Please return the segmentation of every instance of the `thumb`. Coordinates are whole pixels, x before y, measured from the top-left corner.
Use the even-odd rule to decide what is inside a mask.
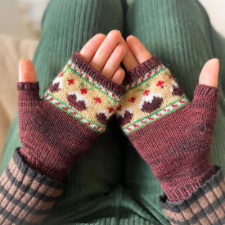
[[[207,61],[202,70],[200,74],[199,80],[199,84],[202,84],[214,87],[217,87],[218,83],[219,65],[219,60],[215,58],[208,61]]]
[[[20,110],[22,110],[22,108],[29,108],[36,107],[38,104],[40,100],[39,95],[39,83],[36,79],[36,74],[34,66],[31,60],[24,58],[22,58],[19,64],[19,82],[17,83],[18,97],[18,105]]]
[[[203,113],[203,111],[206,111],[204,115],[208,115],[209,120],[214,120],[212,119],[216,117],[217,109],[217,104],[219,96],[219,88],[217,87],[218,83],[219,67],[219,60],[215,58],[208,61],[207,61],[202,70],[200,74],[199,81],[199,85],[196,86],[194,94],[194,98],[192,102],[192,107],[197,109],[198,112]]]
[[[19,66],[19,82],[34,82],[32,83],[36,82],[36,72],[33,64],[31,60],[24,58],[23,57],[20,61]]]

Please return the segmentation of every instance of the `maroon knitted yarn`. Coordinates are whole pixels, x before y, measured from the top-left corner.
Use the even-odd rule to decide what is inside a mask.
[[[18,82],[17,86],[18,92],[18,108],[19,134],[22,145],[20,152],[23,157],[25,162],[32,168],[37,170],[43,174],[59,180],[63,180],[67,173],[74,163],[90,146],[99,134],[104,131],[106,125],[98,121],[98,114],[99,110],[105,116],[105,120],[108,120],[118,106],[121,95],[124,91],[124,87],[116,84],[106,78],[102,80],[102,75],[81,58],[78,52],[76,52],[60,74],[55,79],[46,93],[44,100],[39,98],[39,83]],[[100,103],[109,101],[108,99],[113,92],[114,98],[109,105]],[[97,97],[99,103],[93,104]],[[85,104],[85,110],[79,106]],[[69,101],[73,97],[77,101]],[[108,97],[103,91],[107,91]],[[108,108],[112,109],[109,114]]]
[[[186,102],[180,98],[182,92],[178,86],[174,87],[173,85],[177,85],[171,76],[162,64],[158,64],[159,60],[155,57],[146,61],[127,74],[130,78],[130,83],[127,83],[127,88],[126,92],[128,96],[126,102],[126,95],[123,99],[120,109],[126,106],[129,110],[124,109],[125,113],[129,111],[130,115],[136,118],[138,114],[145,113],[145,117],[141,117],[133,123],[131,119],[128,123],[121,125],[124,131],[128,136],[130,140],[139,153],[152,169],[154,174],[158,179],[169,201],[176,202],[180,201],[189,197],[191,193],[206,182],[215,172],[214,167],[210,160],[210,150],[213,139],[213,135],[217,112],[217,104],[219,93],[219,88],[198,84],[195,90],[193,102]],[[157,109],[148,113],[141,108],[143,103],[148,104],[150,110],[151,104],[155,105]],[[154,102],[154,98],[148,98],[147,94],[159,97],[164,102],[157,105]],[[169,104],[164,103],[176,95],[178,100]],[[135,91],[134,83],[139,89]],[[138,77],[136,71],[141,71]],[[137,81],[137,78],[142,78],[142,80]],[[145,99],[140,102],[137,99]],[[120,115],[119,119],[124,118]],[[145,78],[148,74],[149,78]],[[134,78],[136,75],[136,83]],[[142,91],[146,87],[148,89]]]

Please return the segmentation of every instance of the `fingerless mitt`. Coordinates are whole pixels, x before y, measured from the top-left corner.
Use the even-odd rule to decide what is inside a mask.
[[[121,96],[124,90],[124,86],[116,84],[102,75],[83,59],[78,52],[75,52],[64,68],[53,81],[46,93],[44,99],[39,99],[39,83],[18,82],[17,86],[19,99],[18,101],[19,134],[22,145],[20,152],[25,161],[31,168],[35,169],[44,174],[56,179],[61,180],[66,176],[67,172],[78,158],[85,152],[94,141],[100,133],[104,131],[111,115],[114,113],[120,102]]]
[[[164,191],[169,200],[175,202],[180,201],[186,198],[195,190],[211,177],[215,172],[214,167],[210,160],[210,150],[213,138],[213,134],[217,111],[217,104],[219,93],[219,88],[199,84],[195,89],[193,102],[189,102],[186,96],[170,73],[169,69],[164,66],[156,56],[153,57],[139,65],[126,74],[125,82],[126,89],[121,103],[117,111],[118,120],[123,130],[139,153],[152,169],[156,177],[159,180]]]

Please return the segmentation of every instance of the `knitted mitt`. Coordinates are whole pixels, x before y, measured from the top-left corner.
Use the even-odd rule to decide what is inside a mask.
[[[68,171],[81,154],[85,152],[94,141],[100,133],[104,131],[111,115],[114,113],[120,101],[121,96],[124,90],[124,86],[114,83],[102,75],[83,59],[78,52],[75,52],[63,70],[54,80],[52,84],[46,93],[44,99],[39,99],[39,83],[19,82],[17,85],[19,99],[18,105],[19,134],[22,145],[20,152],[27,164],[32,168],[37,170],[41,173],[60,180],[64,179]]]
[[[218,88],[204,85],[198,85],[195,89],[193,102],[189,102],[185,95],[171,75],[169,70],[161,63],[157,57],[154,56],[139,65],[126,74],[125,79],[126,90],[120,105],[117,111],[117,116],[120,124],[123,130],[139,153],[152,169],[154,174],[158,178],[165,193],[170,201],[179,201],[188,197],[192,191],[196,190],[198,186],[204,184],[215,172],[214,166],[210,161],[210,148],[212,143],[214,128],[217,112],[217,104],[219,92]]]

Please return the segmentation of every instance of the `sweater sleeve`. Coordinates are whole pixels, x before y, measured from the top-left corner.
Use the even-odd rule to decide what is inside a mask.
[[[172,224],[187,225],[191,224],[200,225],[221,225],[225,224],[225,180],[223,172],[221,167],[215,165],[216,174],[214,175],[201,186],[196,189],[188,198],[180,202],[172,202],[168,201],[167,197],[164,192],[164,195],[160,196],[159,200],[162,207],[165,213]]]
[[[0,178],[0,224],[2,225],[21,224],[25,225],[32,224],[37,224],[41,222],[48,214],[49,210],[53,207],[55,203],[57,198],[61,195],[63,191],[65,186],[65,182],[60,182],[54,179],[47,176],[43,175],[29,167],[24,161],[22,157],[19,152],[20,148],[16,148],[13,156],[7,167],[3,173]]]

